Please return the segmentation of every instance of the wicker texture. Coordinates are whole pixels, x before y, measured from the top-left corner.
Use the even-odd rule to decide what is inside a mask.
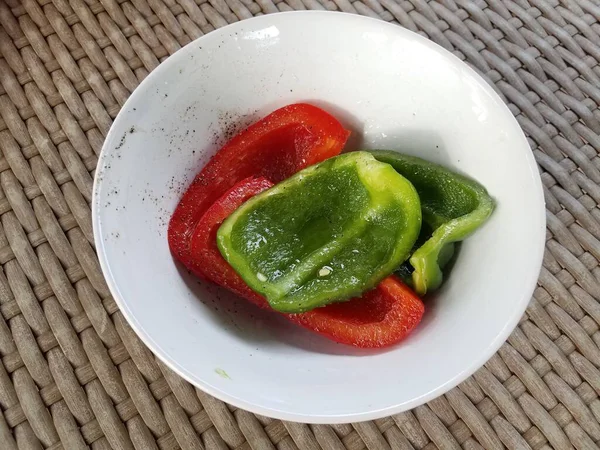
[[[434,3],[423,0],[99,0],[0,0],[0,449],[227,449],[462,449],[597,449],[600,441],[600,157],[600,0],[440,0]],[[179,47],[218,27],[259,14],[302,9],[331,9],[367,15],[400,24],[433,40],[475,67],[506,101],[526,133],[541,169],[547,204],[547,249],[539,282],[528,311],[509,340],[481,370],[450,393],[412,411],[372,422],[347,425],[302,425],[263,418],[230,407],[191,387],[154,358],[126,324],[105,284],[94,251],[90,213],[93,174],[104,137],[123,102],[145,76]]]

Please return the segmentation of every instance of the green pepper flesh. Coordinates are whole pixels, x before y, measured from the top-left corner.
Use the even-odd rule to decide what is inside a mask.
[[[336,157],[306,169],[246,202],[224,221],[217,234],[217,242],[222,255],[251,288],[264,296],[273,308],[281,312],[294,313],[302,312],[334,302],[346,300],[372,288],[407,258],[418,236],[421,224],[421,205],[414,186],[388,164],[380,162],[367,152],[353,152]]]
[[[474,180],[453,172],[443,167],[420,158],[401,154],[393,151],[377,150],[370,152],[376,159],[389,164],[415,186],[421,201],[423,222],[433,230],[431,236],[419,247],[414,252],[409,260],[412,267],[412,286],[420,296],[439,287],[443,280],[442,268],[450,259],[454,250],[453,243],[463,240],[471,234],[487,220],[494,210],[494,202],[484,187]],[[406,276],[406,266],[400,274]]]

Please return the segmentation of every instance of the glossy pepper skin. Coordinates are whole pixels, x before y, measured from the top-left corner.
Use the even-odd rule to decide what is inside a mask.
[[[266,297],[273,310],[289,313],[300,313],[334,302],[346,300],[374,287],[408,257],[419,232],[421,224],[421,209],[418,196],[412,184],[394,170],[389,164],[381,163],[367,152],[353,152],[336,157],[306,169],[247,201],[223,222],[217,233],[217,242],[222,255],[251,288]]]
[[[348,138],[349,134],[335,118],[321,109],[308,104],[292,104],[276,110],[237,135],[222,147],[210,160],[195,178],[181,199],[170,220],[168,231],[168,242],[172,254],[192,272],[202,278],[207,279],[203,266],[198,264],[190,253],[190,242],[198,221],[212,204],[239,181],[251,176],[263,176],[274,183],[284,180],[304,168],[339,154]]]
[[[414,270],[412,274],[412,284],[416,292],[421,295],[438,288],[443,280],[442,268],[453,252],[453,244],[466,238],[484,223],[493,212],[494,202],[483,186],[471,179],[455,173],[441,166],[419,158],[402,154],[392,151],[379,151],[369,151],[377,160],[390,164],[396,171],[408,179],[415,187],[420,197],[424,224],[432,230],[428,239],[414,251],[409,261]]]
[[[376,288],[363,294],[360,298],[354,298],[346,302],[335,303],[300,314],[291,314],[287,316],[290,320],[337,342],[361,348],[381,348],[395,344],[406,338],[416,327],[420,322],[424,313],[424,304],[418,296],[397,277],[392,275],[387,277],[378,284]]]

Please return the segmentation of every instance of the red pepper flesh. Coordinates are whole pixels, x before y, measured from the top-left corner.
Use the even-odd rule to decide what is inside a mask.
[[[287,315],[290,320],[337,342],[363,348],[379,348],[389,346],[402,340],[408,336],[420,322],[424,313],[424,305],[420,298],[394,275],[385,278],[375,289],[365,293],[359,298],[355,298],[343,303],[336,303],[301,314]]]
[[[196,177],[180,201],[169,223],[168,240],[172,254],[189,269],[203,277],[204,267],[198,265],[191,256],[190,247],[190,240],[198,222],[209,207],[227,191],[240,181],[250,176],[263,176],[275,183],[284,180],[305,167],[315,164],[340,153],[350,133],[332,116],[320,108],[306,104],[293,104],[275,111],[240,133],[223,146],[212,158]]]
[[[270,309],[268,301],[251,289],[225,260],[219,251],[216,238],[217,231],[223,221],[237,209],[240,205],[253,196],[273,186],[271,182],[263,177],[249,177],[238,183],[208,208],[197,224],[190,242],[190,258],[197,263],[194,267],[202,267],[202,272],[198,274],[207,280],[226,288],[262,308]]]

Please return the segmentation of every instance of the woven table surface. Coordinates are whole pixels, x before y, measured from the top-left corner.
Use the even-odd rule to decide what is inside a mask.
[[[409,0],[282,0],[0,0],[0,449],[202,449],[470,449],[595,449],[600,443],[600,156],[600,0],[477,0]],[[260,417],[229,406],[193,388],[158,361],[130,329],[108,291],[95,256],[90,213],[92,181],[101,146],[113,119],[131,92],[164,59],[190,41],[221,26],[259,14],[301,9],[339,10],[381,18],[422,34],[449,50],[475,68],[505,100],[525,132],[541,169],[547,204],[547,246],[538,286],[520,325],[496,355],[472,377],[447,394],[412,411],[376,421],[344,425],[303,425]]]

